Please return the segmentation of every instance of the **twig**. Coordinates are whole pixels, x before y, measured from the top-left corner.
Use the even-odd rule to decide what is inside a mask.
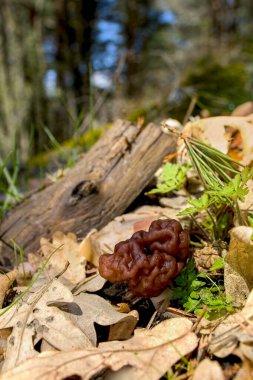
[[[201,313],[197,319],[197,320],[192,327],[192,331],[196,332],[196,330],[200,322],[203,318],[207,310],[207,306],[205,305],[204,305]]]
[[[189,105],[183,120],[183,125],[185,125],[189,119],[190,115],[191,116],[194,109],[196,105],[198,99],[197,96],[194,96],[191,100],[190,104]]]
[[[154,321],[157,314],[157,311],[155,311],[152,316],[146,328],[149,329],[150,329],[152,324]]]

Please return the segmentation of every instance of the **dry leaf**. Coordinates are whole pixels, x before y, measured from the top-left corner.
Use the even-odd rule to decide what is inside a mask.
[[[221,367],[217,361],[211,361],[210,359],[206,358],[200,362],[194,373],[193,378],[192,380],[224,380],[225,378]]]
[[[61,232],[55,232],[52,238],[52,244],[46,238],[41,238],[40,245],[41,243],[41,250],[44,257],[49,257],[52,252],[54,252],[46,269],[47,273],[48,273],[53,277],[57,274],[62,271],[68,261],[69,266],[62,277],[62,279],[66,279],[66,283],[75,284],[85,278],[86,253],[87,245],[87,241],[84,239],[83,243],[78,243],[77,240],[76,235],[72,233],[65,235]],[[90,254],[88,251],[88,255]]]
[[[43,338],[45,341],[58,350],[67,351],[81,349],[96,345],[97,339],[94,323],[104,326],[110,326],[109,333],[109,339],[128,339],[132,334],[138,319],[138,315],[134,311],[126,315],[118,312],[113,308],[109,302],[96,295],[88,294],[81,294],[77,296],[73,296],[69,289],[58,280],[54,279],[48,284],[41,284],[37,283],[24,298],[5,313],[0,319],[0,329],[13,328],[12,332],[8,339],[4,369],[12,368],[26,359],[37,355],[34,345]]]
[[[174,318],[160,323],[151,330],[143,329],[135,331],[134,337],[124,342],[115,342],[103,343],[97,348],[71,352],[56,352],[44,353],[33,359],[29,360],[18,367],[1,375],[0,380],[27,380],[27,378],[46,380],[58,380],[76,375],[85,380],[88,380],[105,369],[111,369],[107,379],[115,380],[124,378],[134,380],[140,379],[157,380],[173,365],[182,357],[193,351],[196,347],[198,341],[196,335],[191,331],[192,323],[188,320],[184,318]]]
[[[211,352],[217,356],[222,358],[227,356],[234,352],[238,346],[240,342],[252,346],[253,344],[253,292],[252,290],[243,309],[239,312],[229,316],[217,326],[214,330],[214,336],[209,345]],[[240,350],[243,351],[244,347],[240,346]],[[249,356],[249,350],[248,353]]]
[[[5,329],[1,329],[0,332],[0,355],[4,354],[6,350],[7,346],[7,340],[11,333],[12,329],[11,328],[7,328]]]
[[[73,302],[53,302],[50,304],[57,307],[69,315],[70,320],[74,323],[74,325],[79,327],[89,339],[92,344],[96,346],[97,338],[94,323],[103,326],[110,326],[109,335],[109,340],[116,340],[114,339],[124,340],[130,338],[137,323],[138,314],[132,312],[126,315],[116,311],[111,305],[111,304],[99,296],[85,293],[73,297]]]
[[[16,278],[16,282],[18,286],[25,286],[30,283],[31,280],[34,274],[36,273],[37,269],[38,268],[34,268],[29,261],[24,261],[18,265],[18,273]]]
[[[171,218],[179,218],[175,216],[179,213],[179,212],[184,210],[187,206],[188,205],[189,197],[184,195],[178,195],[175,197],[162,197],[159,199],[159,203],[163,206],[169,208],[174,215],[172,214]]]
[[[169,305],[171,301],[173,293],[170,287],[166,288],[161,294],[155,297],[150,298],[151,301],[157,312],[161,313],[164,312]]]
[[[202,119],[192,122],[187,123],[183,131],[184,136],[191,136],[207,143],[224,153],[228,153],[245,165],[250,164],[253,160],[253,135],[252,131],[253,125],[253,114],[245,117],[227,116],[221,116]],[[181,141],[181,146],[180,151],[182,151],[183,145]]]
[[[78,295],[76,294],[80,294],[82,292],[90,292],[92,293],[102,289],[105,284],[107,280],[103,278],[98,274],[96,274],[92,276],[88,278],[87,278],[79,283],[72,289],[72,293]]]
[[[93,346],[86,335],[77,325],[76,327],[67,314],[62,312],[56,307],[48,307],[49,301],[59,300],[67,302],[73,302],[73,296],[66,286],[59,281],[55,279],[47,284],[45,284],[38,289],[39,284],[35,284],[25,296],[15,305],[8,310],[0,318],[0,329],[13,328],[12,332],[8,339],[6,354],[6,358],[3,366],[4,370],[12,368],[25,360],[38,354],[34,346],[42,337],[59,350],[72,350]],[[1,309],[0,313],[4,311],[6,309]]]
[[[44,261],[39,253],[29,253],[28,252],[27,257],[28,262],[32,268],[33,272],[33,274],[43,265],[43,261]]]
[[[90,242],[90,237],[93,233],[97,231],[96,229],[92,229],[86,236],[83,240],[80,245],[80,256],[84,256],[85,257],[87,261],[92,262],[93,255],[92,248]]]
[[[248,101],[248,102],[243,103],[237,106],[233,111],[231,115],[234,116],[247,116],[253,113],[253,103],[252,101]]]
[[[246,360],[244,360],[243,363],[242,367],[241,367],[236,375],[233,380],[253,380],[253,369],[251,364]]]
[[[253,229],[250,227],[241,226],[235,227],[230,231],[230,238],[231,236],[228,253],[225,258],[224,279],[226,294],[232,296],[233,300],[243,305],[249,293],[253,287],[253,273],[252,269],[253,251],[253,241],[250,239],[253,233]]]
[[[51,351],[58,351],[54,346],[50,344],[44,339],[42,339],[40,348],[40,352]]]
[[[253,210],[253,180],[249,180],[247,183],[248,193],[245,197],[245,199],[242,203],[240,200],[239,205],[240,210],[245,211],[249,211]]]
[[[120,312],[121,313],[129,313],[131,311],[130,308],[129,304],[125,303],[117,303],[116,307],[116,311]]]
[[[10,286],[16,278],[18,274],[18,270],[16,269],[15,269],[10,272],[5,274],[1,274],[0,277],[0,307],[2,307],[5,297],[6,293],[8,290]]]
[[[243,356],[244,357],[245,357],[250,360],[251,363],[253,363],[253,342],[247,342],[247,340],[244,344],[243,341],[240,345],[240,351],[242,352]]]

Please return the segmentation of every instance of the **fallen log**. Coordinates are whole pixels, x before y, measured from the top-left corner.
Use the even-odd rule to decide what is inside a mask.
[[[3,248],[11,247],[13,240],[27,252],[37,250],[41,236],[49,237],[57,230],[65,232],[74,232],[79,236],[84,236],[93,228],[101,228],[116,216],[121,214],[133,201],[146,186],[161,163],[164,156],[176,150],[176,140],[170,136],[165,135],[157,125],[151,124],[144,127],[133,125],[129,122],[123,121],[117,121],[97,143],[75,166],[66,173],[64,177],[42,191],[34,194],[13,209],[1,223],[0,232],[0,238]]]

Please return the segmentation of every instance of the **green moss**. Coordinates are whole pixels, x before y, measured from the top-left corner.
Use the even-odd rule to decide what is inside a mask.
[[[154,121],[154,119],[156,119],[159,114],[160,110],[162,106],[162,103],[158,103],[157,102],[149,104],[147,106],[140,108],[138,108],[133,111],[127,116],[127,120],[128,120],[133,123],[138,123],[139,118],[144,118],[145,120],[145,124]]]
[[[70,139],[63,142],[62,147],[65,148],[70,148],[81,147],[86,151],[90,149],[98,140],[101,136],[105,130],[109,128],[110,124],[107,124],[94,129],[89,129],[86,133],[77,138],[73,137]]]
[[[42,152],[31,158],[28,162],[30,169],[35,167],[46,168],[50,163],[55,162],[61,162],[64,164],[69,163],[73,163],[77,159],[79,154],[83,151],[88,151],[99,139],[102,135],[112,124],[106,124],[100,126],[100,127],[88,130],[85,134],[77,137],[73,137],[63,142],[58,149],[54,149],[44,152]]]

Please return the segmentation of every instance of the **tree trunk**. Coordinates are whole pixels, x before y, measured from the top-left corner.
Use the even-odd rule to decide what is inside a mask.
[[[39,243],[41,236],[50,237],[54,231],[74,232],[79,236],[84,236],[93,228],[100,228],[125,210],[134,200],[149,182],[157,169],[161,165],[163,157],[176,149],[176,142],[174,138],[164,134],[157,125],[151,124],[144,127],[131,125],[131,122],[117,121],[111,128],[87,154],[71,169],[65,174],[64,178],[58,181],[44,190],[32,195],[11,211],[3,221],[0,228],[0,239],[5,250],[12,246],[13,239],[26,253],[39,249]]]

